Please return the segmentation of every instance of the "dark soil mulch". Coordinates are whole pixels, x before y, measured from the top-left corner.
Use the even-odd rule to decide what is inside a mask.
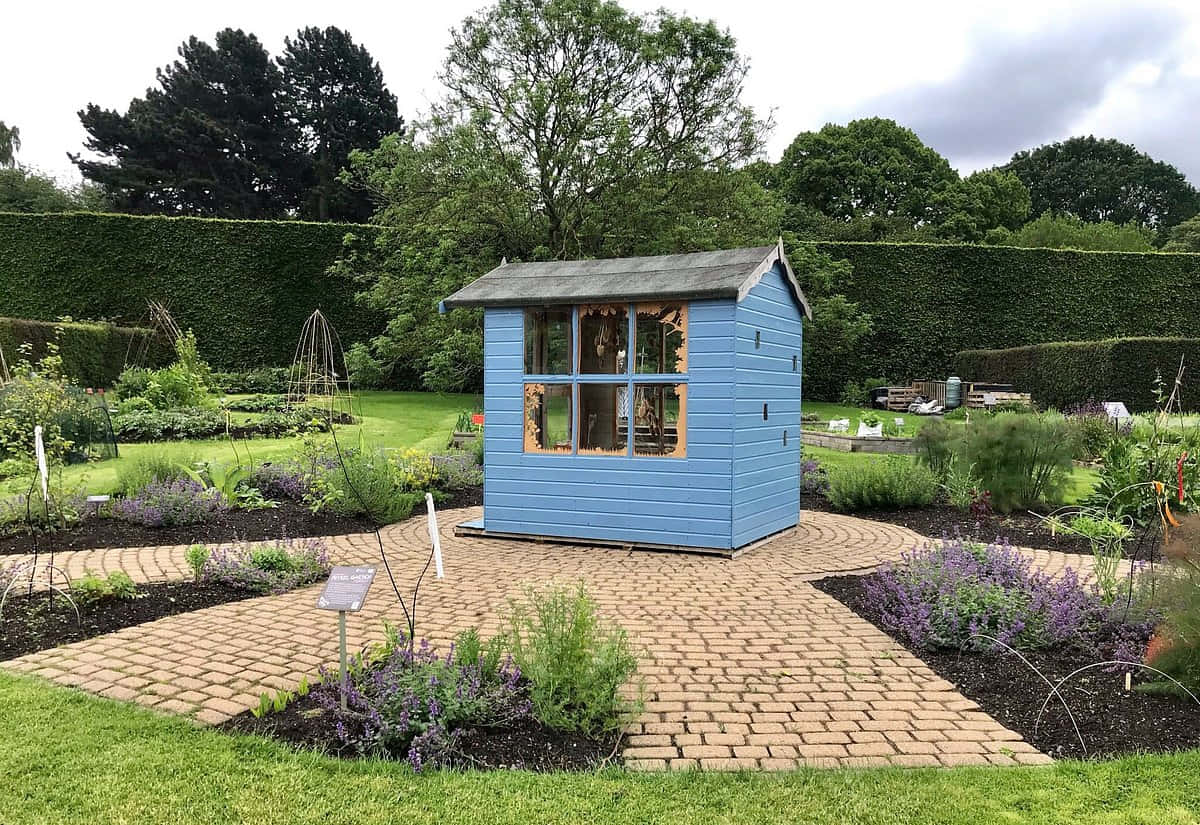
[[[481,769],[518,769],[544,772],[557,771],[580,771],[594,769],[611,756],[615,762],[620,758],[613,755],[615,740],[591,740],[581,735],[555,731],[531,719],[510,728],[474,728],[463,731],[459,752],[453,763],[453,767]],[[335,734],[333,718],[320,708],[312,695],[295,699],[283,711],[256,718],[249,710],[221,724],[221,729],[232,732],[251,733],[277,739],[297,746],[316,749],[340,757],[353,758],[358,754],[343,749]]]
[[[992,513],[981,517],[966,513],[948,505],[941,504],[923,508],[904,509],[892,511],[882,510],[856,511],[846,515],[903,526],[927,537],[936,539],[958,536],[989,542],[1005,541],[1016,546],[1031,547],[1081,555],[1092,555],[1090,543],[1085,539],[1076,535],[1052,534],[1041,519],[1027,512],[1016,512],[1009,514]],[[824,512],[835,512],[823,495],[803,495],[801,505],[802,509]],[[1142,560],[1152,553],[1156,561],[1159,557],[1157,535],[1144,543],[1140,550],[1135,549],[1133,539],[1127,545],[1127,555],[1135,553]]]
[[[132,524],[117,519],[89,516],[73,528],[38,535],[39,552],[89,549],[225,542],[241,540],[255,541],[368,532],[375,526],[367,519],[314,514],[306,507],[294,501],[280,501],[278,507],[259,510],[231,510],[220,514],[212,521],[197,525],[155,528]],[[0,556],[33,552],[33,538],[21,527],[0,535]],[[482,487],[469,487],[453,491],[447,500],[437,505],[439,510],[482,505]],[[420,514],[425,505],[419,503],[413,514]]]
[[[128,600],[110,600],[79,608],[82,620],[77,620],[75,612],[61,595],[54,594],[52,603],[46,592],[36,592],[31,597],[16,588],[5,604],[0,623],[0,660],[6,660],[41,650],[83,640],[165,617],[255,597],[255,593],[230,589],[223,586],[187,581],[138,585],[138,597]]]
[[[1145,671],[1133,670],[1134,691],[1124,691],[1125,671],[1113,672],[1098,667],[1076,676],[1061,689],[1086,744],[1086,756],[1099,757],[1144,752],[1168,752],[1200,747],[1200,706],[1185,696],[1146,692],[1136,688],[1153,677]],[[1052,698],[1038,726],[1036,717],[1051,688],[1013,654],[968,653],[908,649],[1004,726],[1021,734],[1031,745],[1056,758],[1085,756],[1069,717],[1058,700]],[[1098,661],[1094,655],[1075,649],[1058,649],[1023,653],[1053,684],[1076,669]],[[869,576],[833,576],[812,583],[819,589],[834,597],[863,618],[874,623],[874,613],[866,600],[864,585]],[[893,633],[888,634],[903,646],[910,647]]]
[[[195,543],[215,543],[239,540],[256,541],[286,537],[302,537],[364,532],[372,528],[365,519],[336,517],[325,514],[315,515],[307,508],[297,502],[283,501],[275,508],[256,510],[230,510],[220,514],[212,521],[195,525],[168,527],[147,527],[112,518],[88,516],[79,525],[37,537],[39,549],[44,552],[52,548],[56,551],[162,545],[183,545]],[[0,536],[0,555],[33,552],[33,538],[23,530]]]

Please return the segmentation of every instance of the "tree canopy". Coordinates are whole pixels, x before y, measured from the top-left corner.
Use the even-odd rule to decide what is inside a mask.
[[[400,128],[395,98],[385,89],[377,64],[344,31],[304,29],[288,42],[278,65],[254,35],[231,28],[218,32],[212,45],[193,36],[179,48],[179,60],[157,72],[157,86],[131,102],[125,114],[91,104],[78,114],[89,135],[85,145],[102,159],[72,158],[85,178],[99,183],[121,211],[240,218],[295,216],[362,219],[368,210],[360,195],[349,194],[335,178],[353,148],[376,147],[382,135]]]
[[[305,195],[300,207],[302,216],[318,220],[362,221],[369,218],[373,207],[361,191],[351,191],[337,177],[354,148],[375,148],[386,134],[402,131],[403,121],[398,112],[396,97],[385,86],[382,71],[365,47],[356,44],[348,32],[334,27],[301,29],[294,39],[286,37],[284,51],[278,61],[282,74],[286,110],[298,132],[299,148],[306,161]]]
[[[1170,229],[1167,241],[1163,247],[1163,251],[1174,252],[1200,252],[1200,214],[1176,225]]]
[[[21,145],[19,129],[15,126],[7,126],[4,121],[0,121],[0,168],[11,167],[15,165],[15,155]]]
[[[1029,188],[1032,214],[1040,215],[1048,211],[1074,215],[1089,223],[1109,222],[1123,224],[1133,221],[1164,235],[1166,230],[1200,212],[1200,194],[1173,165],[1153,159],[1128,143],[1088,136],[1078,137],[1016,153],[1004,169],[1012,172]]]
[[[773,241],[780,228],[781,206],[741,165],[760,154],[768,125],[740,100],[746,65],[730,35],[713,25],[664,12],[640,16],[603,0],[502,0],[454,29],[441,76],[449,93],[409,135],[387,138],[377,151],[354,153],[350,181],[369,190],[381,206],[374,219],[386,227],[374,249],[356,251],[344,264],[371,283],[364,299],[394,319],[387,334],[352,355],[361,369],[370,359],[394,378],[398,370],[416,369],[429,387],[446,390],[479,385],[479,314],[463,311],[437,316],[436,301],[507,258],[527,260],[667,253]]]
[[[1150,230],[1132,221],[1121,225],[1106,221],[1096,223],[1086,222],[1074,215],[1057,215],[1047,212],[1013,232],[1003,228],[988,235],[988,242],[1007,246],[1106,251],[1148,252],[1154,250],[1153,240],[1154,236]]]

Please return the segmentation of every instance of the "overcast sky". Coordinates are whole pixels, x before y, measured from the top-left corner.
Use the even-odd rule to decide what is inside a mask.
[[[761,2],[757,0],[625,0],[626,7],[647,11],[660,6],[718,22],[733,33],[752,64],[744,97],[761,112],[773,111],[776,126],[769,142],[769,156],[775,160],[797,132],[863,116],[886,115],[909,127],[963,173],[1007,160],[1014,151],[1079,134],[1115,137],[1176,166],[1200,185],[1200,1],[1184,0],[1139,3],[1018,0],[999,2]],[[19,126],[23,145],[17,159],[69,181],[78,177],[65,153],[81,151],[85,135],[75,113],[90,102],[122,111],[154,81],[155,69],[174,60],[178,44],[193,34],[210,41],[221,27],[239,27],[255,33],[273,55],[281,51],[283,37],[306,25],[344,27],[377,58],[406,118],[418,117],[440,94],[437,78],[450,27],[487,2],[476,0],[372,3],[355,0],[270,2],[214,0],[198,3],[146,2],[65,3],[41,1],[6,4],[0,15],[0,120]]]

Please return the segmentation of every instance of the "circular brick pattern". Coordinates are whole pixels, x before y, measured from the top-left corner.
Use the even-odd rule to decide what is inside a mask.
[[[684,554],[452,536],[453,524],[479,516],[479,508],[439,513],[447,578],[435,580],[430,569],[418,600],[417,633],[443,646],[460,630],[476,625],[485,634],[498,630],[507,605],[530,586],[584,581],[605,615],[627,629],[642,655],[643,714],[630,728],[624,754],[629,766],[644,769],[792,768],[798,765],[936,765],[1041,763],[1049,759],[1000,725],[887,636],[808,583],[825,574],[873,568],[926,540],[905,528],[826,513],[803,513],[800,527],[732,560]],[[336,658],[336,615],[314,607],[318,586],[167,618],[8,662],[4,666],[214,724],[257,703],[260,692],[289,688]],[[125,569],[141,582],[186,576],[182,547],[59,554],[70,569]],[[386,554],[406,600],[430,549],[423,515],[383,531]],[[403,626],[403,614],[381,569],[365,608],[348,621],[350,643],[356,647],[381,639],[383,619]],[[361,534],[328,539],[336,563],[373,563],[380,558],[374,535]],[[1086,569],[1090,559],[1032,550],[1038,565],[1054,572],[1069,564]]]

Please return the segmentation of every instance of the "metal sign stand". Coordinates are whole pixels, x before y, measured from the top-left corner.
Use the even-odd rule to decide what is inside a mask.
[[[347,613],[361,610],[377,569],[372,566],[334,566],[315,605],[320,609],[338,611],[339,663],[339,675],[341,686],[339,704],[342,711],[347,709],[347,692],[348,686]]]

